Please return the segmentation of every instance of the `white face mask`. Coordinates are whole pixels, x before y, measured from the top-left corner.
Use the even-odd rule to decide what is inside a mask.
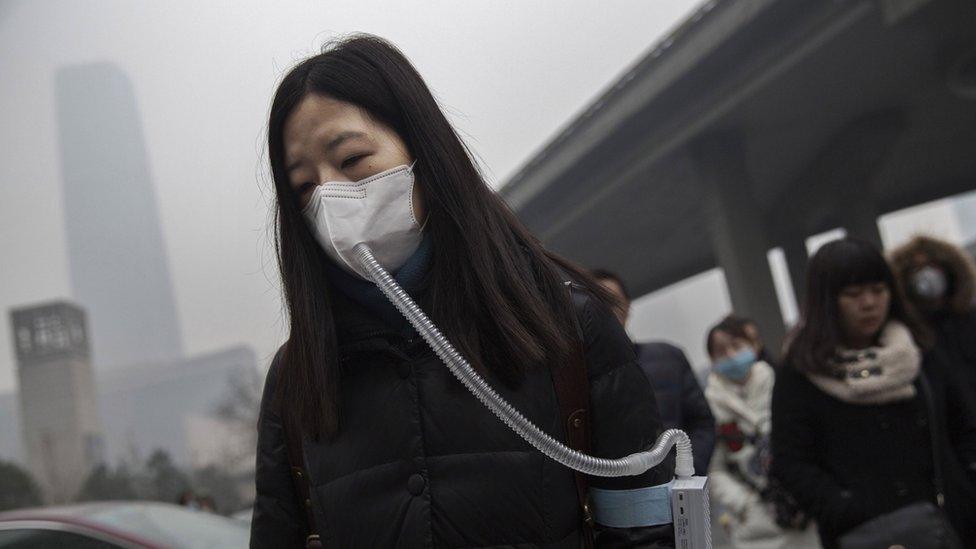
[[[414,217],[413,204],[414,175],[412,166],[401,165],[357,182],[328,182],[316,187],[303,211],[324,250],[337,265],[365,279],[370,279],[352,250],[359,243],[365,243],[383,268],[391,272],[399,269],[421,244],[421,226]]]
[[[945,295],[948,285],[946,277],[942,270],[932,266],[925,266],[914,274],[912,281],[913,288],[916,294],[920,297],[931,300],[936,300],[941,299]]]

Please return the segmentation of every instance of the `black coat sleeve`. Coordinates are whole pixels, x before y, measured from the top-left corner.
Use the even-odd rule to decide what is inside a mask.
[[[307,528],[303,510],[298,500],[291,477],[282,421],[272,405],[281,352],[279,351],[268,371],[260,408],[255,476],[256,493],[251,526],[250,545],[251,549],[278,547],[303,547]]]
[[[943,374],[946,378],[945,390],[946,408],[946,426],[947,434],[955,454],[966,474],[971,485],[970,489],[976,488],[976,404],[963,377],[954,368],[944,368]]]
[[[663,429],[652,388],[637,362],[632,343],[609,308],[587,294],[579,310],[590,386],[590,396],[592,436],[592,454],[599,457],[619,458],[651,447]],[[596,546],[603,548],[632,547],[673,547],[673,527],[669,525],[623,529],[596,526]],[[618,490],[648,487],[667,483],[673,478],[674,462],[673,454],[658,466],[641,475],[615,478],[589,477],[589,485],[605,489]]]
[[[773,391],[771,444],[773,453],[772,473],[795,498],[801,507],[813,516],[824,529],[833,532],[844,532],[870,518],[869,512],[858,503],[862,500],[839,485],[817,461],[817,424],[816,409],[810,398],[810,391],[818,390],[787,364],[779,370]]]
[[[697,475],[706,475],[714,448],[716,438],[715,421],[701,387],[688,360],[683,352],[679,349],[675,348],[677,362],[681,370],[681,396],[682,418],[683,427],[691,439],[694,456],[694,467]]]

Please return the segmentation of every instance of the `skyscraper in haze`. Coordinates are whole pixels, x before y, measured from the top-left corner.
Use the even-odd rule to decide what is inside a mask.
[[[90,355],[84,311],[71,303],[60,301],[11,310],[11,322],[16,353],[22,430],[30,469],[43,488],[49,502],[58,503],[68,501],[75,496],[91,467],[103,459],[103,443]]]
[[[155,191],[149,168],[140,119],[131,82],[123,71],[107,62],[61,68],[56,75],[56,98],[70,274],[74,298],[87,309],[93,327],[92,339],[95,361],[100,367],[177,359],[183,355],[182,344]]]

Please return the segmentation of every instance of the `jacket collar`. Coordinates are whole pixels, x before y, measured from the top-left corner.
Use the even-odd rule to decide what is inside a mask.
[[[374,283],[355,276],[329,262],[325,266],[328,280],[334,290],[333,294],[346,300],[336,299],[335,315],[338,333],[341,324],[355,332],[360,328],[377,329],[370,325],[378,321],[393,331],[411,335],[415,333],[412,327]],[[419,247],[400,269],[393,276],[397,283],[412,297],[417,300],[425,293],[432,250],[432,242],[429,235],[425,235]]]
[[[367,339],[381,338],[388,339],[402,335],[399,330],[386,323],[375,313],[353,300],[333,285],[332,296],[332,307],[337,339],[340,349]]]

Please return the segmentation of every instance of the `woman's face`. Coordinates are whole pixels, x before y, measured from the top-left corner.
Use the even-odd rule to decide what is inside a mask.
[[[884,281],[875,283],[847,285],[843,288],[838,297],[838,305],[841,327],[848,344],[857,347],[861,347],[870,345],[887,320],[890,302],[890,289]]]
[[[411,164],[413,160],[400,136],[389,127],[371,118],[358,106],[322,95],[308,94],[296,107],[286,120],[283,131],[285,162],[290,185],[303,207],[307,204],[315,187],[327,182],[358,181],[398,166]],[[423,219],[425,212],[423,196],[415,182],[413,206],[416,219]]]
[[[724,359],[730,358],[745,349],[750,349],[758,353],[756,346],[749,340],[744,338],[736,337],[723,331],[716,331],[712,336],[712,352],[710,357],[713,363],[717,363]]]

